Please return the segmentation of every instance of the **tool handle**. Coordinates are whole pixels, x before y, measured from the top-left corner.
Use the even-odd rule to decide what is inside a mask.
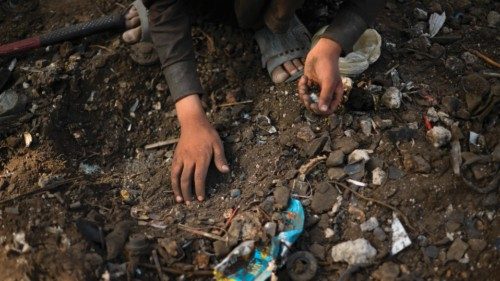
[[[86,22],[62,28],[48,33],[40,36],[40,40],[41,46],[46,46],[90,35],[107,30],[116,29],[125,29],[125,20],[122,14],[114,14],[112,15],[104,16],[104,17]]]
[[[41,45],[39,36],[29,38],[11,43],[6,44],[4,45],[0,45],[0,56],[8,55],[26,51],[34,49],[40,47]]]

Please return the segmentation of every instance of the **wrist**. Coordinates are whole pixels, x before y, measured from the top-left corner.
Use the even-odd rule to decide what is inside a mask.
[[[175,105],[178,119],[181,126],[181,128],[186,126],[197,125],[203,122],[207,122],[206,114],[202,106],[201,101],[198,95],[194,94],[185,97],[177,101]]]

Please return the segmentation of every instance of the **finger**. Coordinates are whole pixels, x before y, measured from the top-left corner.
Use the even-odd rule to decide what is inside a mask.
[[[330,106],[334,91],[336,86],[333,81],[323,81],[321,84],[321,90],[319,98],[319,110],[324,114],[328,112],[329,110],[329,106]]]
[[[297,68],[295,66],[291,61],[286,61],[288,62],[283,63],[283,68],[291,75],[295,74],[297,72]]]
[[[337,85],[336,89],[335,90],[335,96],[331,103],[330,108],[332,112],[332,113],[338,108],[342,101],[344,91],[342,82],[340,81]]]
[[[299,97],[304,104],[307,109],[310,110],[310,100],[308,88],[307,84],[307,80],[308,80],[307,76],[304,75],[299,79],[298,84],[298,93]]]
[[[214,162],[217,168],[221,173],[226,173],[230,171],[229,166],[225,157],[224,150],[223,146],[221,142],[216,143],[213,148],[214,156]]]
[[[183,200],[181,195],[180,186],[180,178],[182,171],[182,163],[174,160],[173,164],[172,165],[171,176],[171,180],[172,190],[173,190],[176,202],[180,203]]]
[[[181,186],[181,190],[184,201],[188,204],[192,201],[192,179],[194,168],[194,164],[184,164],[182,171],[181,180],[180,182]]]
[[[310,110],[316,114],[320,115],[324,114],[319,110],[318,103],[311,103],[310,108]]]
[[[196,164],[194,175],[195,188],[196,194],[198,201],[203,201],[205,198],[205,182],[208,169],[210,162],[208,161],[200,161],[202,162]]]
[[[298,59],[295,59],[292,61],[294,65],[299,71],[303,69],[304,67],[302,62]]]

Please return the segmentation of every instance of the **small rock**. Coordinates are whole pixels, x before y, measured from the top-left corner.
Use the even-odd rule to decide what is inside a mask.
[[[336,150],[332,152],[331,152],[329,156],[326,161],[326,166],[329,167],[335,167],[343,164],[344,160],[344,156],[345,156],[342,150]]]
[[[231,189],[230,194],[231,198],[236,198],[240,196],[241,194],[241,190],[239,189]]]
[[[381,227],[376,227],[373,231],[374,236],[380,241],[385,241],[387,239],[387,235]]]
[[[267,234],[271,237],[274,237],[276,235],[277,225],[275,222],[268,222],[264,225],[264,229],[266,233]]]
[[[309,126],[304,124],[298,128],[296,136],[297,136],[297,138],[306,142],[309,142],[313,140],[316,136],[316,135]]]
[[[343,138],[337,139],[333,142],[333,149],[337,150],[341,150],[345,155],[349,154],[357,148],[359,147],[359,143],[354,140],[351,138],[345,137],[341,137]]]
[[[334,236],[335,234],[334,230],[330,228],[326,228],[324,231],[325,238],[328,239]]]
[[[288,202],[290,195],[290,191],[287,187],[283,186],[278,186],[274,191],[275,204],[274,205],[276,209],[281,210],[287,207],[288,206]]]
[[[418,155],[410,155],[406,156],[406,154],[404,158],[404,162],[403,160],[406,169],[410,171],[413,171],[419,173],[428,173],[432,170],[430,165],[422,156]]]
[[[313,140],[305,145],[305,152],[308,157],[312,157],[314,156],[323,150],[324,147],[328,140],[328,138],[327,136],[323,136]]]
[[[465,66],[464,62],[460,59],[454,56],[450,56],[446,59],[445,64],[445,66],[446,68],[454,73],[459,74],[463,72],[465,68]]]
[[[365,172],[365,163],[364,161],[360,161],[358,162],[346,165],[344,168],[344,172],[350,176],[359,175],[360,177],[353,177],[354,179],[358,179],[363,176]]]
[[[362,161],[367,162],[370,158],[369,154],[367,153],[370,151],[363,149],[357,149],[348,155],[348,164],[351,164],[356,163]]]
[[[223,257],[227,255],[230,251],[231,249],[227,243],[223,241],[215,241],[213,244],[214,252],[217,257]]]
[[[430,107],[427,111],[427,114],[426,114],[429,121],[433,122],[437,122],[439,120],[439,116],[438,113],[434,107]]]
[[[487,16],[488,26],[493,28],[498,27],[500,26],[500,15],[498,12],[494,11],[490,11]]]
[[[379,186],[383,184],[387,178],[387,174],[384,172],[382,168],[378,167],[372,171],[372,184]]]
[[[378,127],[382,130],[384,130],[392,127],[393,125],[393,121],[390,119],[383,119],[375,117],[374,119],[373,119],[377,127]]]
[[[330,180],[339,180],[343,178],[347,175],[343,168],[331,168],[327,170],[327,175]]]
[[[332,257],[335,262],[341,261],[346,262],[350,265],[369,263],[376,256],[377,252],[375,248],[369,243],[369,241],[363,238],[361,238],[356,240],[343,242],[332,247],[331,252]]]
[[[325,247],[317,243],[313,243],[309,248],[309,251],[317,258],[320,260],[324,260],[325,259],[326,249]]]
[[[372,124],[373,122],[371,118],[368,118],[360,120],[359,124],[361,128],[361,130],[365,136],[370,136],[371,134],[372,128]]]
[[[378,269],[373,272],[372,277],[376,280],[387,281],[396,280],[400,273],[400,269],[398,265],[392,262],[385,262],[385,263],[381,265]]]
[[[430,55],[436,58],[439,58],[443,56],[445,52],[445,47],[437,43],[433,43],[430,48],[429,51]]]
[[[488,81],[480,75],[476,73],[472,73],[464,77],[462,80],[463,89],[466,91],[466,97],[465,95],[468,111],[472,112],[480,106],[482,102],[484,96],[487,95],[490,90],[490,85]]]
[[[321,213],[332,209],[334,203],[338,195],[338,190],[330,184],[326,182],[322,182],[316,185],[314,194],[312,198],[311,209],[316,213]]]
[[[451,139],[451,132],[447,129],[441,126],[435,126],[427,132],[427,139],[437,148],[445,145],[449,143]]]
[[[439,251],[437,247],[433,245],[426,247],[424,250],[425,255],[431,259],[434,259],[438,257]]]
[[[418,20],[426,20],[428,16],[428,13],[424,10],[419,8],[415,8],[413,11],[413,13],[414,17]]]
[[[459,261],[463,256],[468,248],[468,244],[463,241],[459,238],[452,243],[447,253],[447,260],[449,261],[454,260]]]
[[[477,63],[478,62],[478,58],[476,56],[469,52],[465,52],[461,55],[461,59],[468,65],[473,65]]]
[[[111,260],[117,257],[122,251],[129,235],[130,229],[134,222],[125,220],[126,221],[121,221],[116,224],[112,232],[111,232],[105,237],[106,244],[107,260]]]
[[[471,239],[468,241],[469,247],[470,245],[471,250],[479,252],[483,251],[486,247],[487,246],[487,242],[485,240],[481,239]]]
[[[401,170],[398,168],[394,166],[389,166],[388,171],[388,178],[392,180],[396,180],[400,179],[405,176],[405,173]]]
[[[371,218],[361,224],[360,223],[360,228],[362,232],[372,231],[373,230],[379,226],[379,223],[377,219],[378,218],[372,217]]]
[[[381,100],[382,102],[385,106],[386,107],[390,109],[396,109],[400,107],[401,103],[402,95],[398,88],[394,87],[389,87],[386,91],[382,96]]]

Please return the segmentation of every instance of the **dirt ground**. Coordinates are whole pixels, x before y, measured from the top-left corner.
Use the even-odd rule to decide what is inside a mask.
[[[423,1],[390,0],[374,25],[383,38],[382,55],[364,74],[353,78],[354,86],[345,105],[333,117],[323,118],[308,113],[299,102],[294,85],[273,85],[265,71],[260,68],[260,54],[250,32],[228,24],[200,18],[194,22],[193,33],[199,73],[207,94],[204,98],[208,116],[221,135],[232,171],[224,177],[211,168],[208,181],[208,200],[188,206],[175,204],[168,179],[175,144],[145,150],[146,145],[179,137],[179,127],[170,95],[159,65],[137,66],[129,56],[130,47],[121,41],[119,33],[104,33],[18,55],[18,62],[8,87],[27,95],[29,100],[26,110],[17,120],[0,126],[0,280],[107,280],[126,280],[127,265],[138,265],[128,275],[133,280],[204,280],[223,256],[212,239],[185,231],[180,224],[222,236],[229,213],[236,208],[240,214],[253,210],[267,200],[280,200],[275,191],[284,187],[295,198],[300,199],[306,211],[305,229],[291,251],[311,251],[320,264],[315,280],[497,280],[500,272],[500,220],[498,213],[499,126],[498,121],[499,69],[478,56],[475,50],[498,62],[500,58],[498,23],[493,27],[488,26],[492,11],[500,12],[500,4],[491,0]],[[125,9],[127,1],[46,0],[31,10],[14,12],[0,8],[0,44],[20,39]],[[461,173],[482,189],[496,176],[498,181],[486,192],[478,192],[453,172],[450,139],[437,148],[426,137],[424,114],[433,126],[442,126],[453,132],[453,140],[458,141],[464,161],[478,155],[487,155],[485,161],[472,164]],[[126,221],[133,223],[128,240],[143,234],[150,247],[137,259],[121,246],[114,258],[102,244],[88,241],[98,228],[102,239]],[[350,265],[332,259],[331,248],[340,242],[366,238],[377,252],[370,262]],[[298,14],[312,32],[335,15],[335,1],[309,1]],[[391,255],[393,212],[402,221],[412,244],[395,255]],[[426,31],[429,14],[446,11],[444,28],[431,40],[421,34]],[[393,85],[404,93],[400,108],[390,109],[383,104],[383,93]],[[478,118],[473,99],[479,95],[481,104],[496,96],[496,103]],[[355,149],[370,149],[369,160],[351,164],[348,156]],[[374,229],[362,231],[360,225],[374,216],[380,225]],[[299,168],[319,156],[325,156],[304,175]],[[165,274],[160,278],[154,262],[157,255]],[[381,171],[388,177],[377,185],[374,174]],[[349,178],[368,184],[364,188],[348,182]],[[12,58],[0,58],[0,68],[8,65]],[[479,134],[478,141],[469,142],[470,131]],[[439,113],[435,120],[428,110],[432,107]],[[415,7],[427,12],[426,17],[416,14]],[[24,137],[29,134],[33,140],[27,147]],[[35,191],[13,201],[9,198]],[[340,163],[334,163],[334,156],[340,154]],[[23,232],[26,244],[18,243]],[[51,192],[39,192],[52,186]],[[283,270],[280,279],[288,279]]]

